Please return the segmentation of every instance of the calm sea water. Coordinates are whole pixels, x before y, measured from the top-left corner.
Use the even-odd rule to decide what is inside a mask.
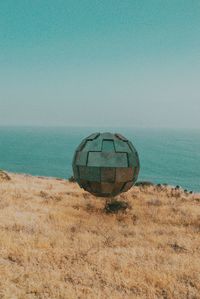
[[[8,171],[20,173],[26,173],[34,175],[59,177],[63,178],[67,178],[72,175],[71,163],[74,151],[82,139],[92,133],[98,131],[105,132],[103,131],[119,132],[131,140],[138,151],[140,157],[141,167],[139,180],[146,180],[158,183],[166,183],[174,185],[179,185],[190,190],[200,191],[200,131],[168,130],[123,128],[112,129],[82,128],[56,128],[16,127],[0,127],[0,169],[4,169]]]

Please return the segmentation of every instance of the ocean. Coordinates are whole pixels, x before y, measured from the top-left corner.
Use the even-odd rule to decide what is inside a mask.
[[[164,183],[176,186],[179,185],[185,189],[200,192],[200,131],[196,130],[149,129],[127,128],[84,128],[62,127],[50,127],[46,128],[34,127],[0,127],[0,168],[11,172],[32,174],[32,175],[68,178],[72,175],[72,169],[71,164],[74,152],[82,139],[94,132],[107,132],[120,133],[131,140],[139,153],[141,168],[138,180],[150,181],[156,183]]]

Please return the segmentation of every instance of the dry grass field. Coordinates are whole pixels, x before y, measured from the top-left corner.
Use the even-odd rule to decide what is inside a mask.
[[[129,205],[128,209],[114,214],[106,213],[104,199],[98,199],[78,187],[76,183],[71,183],[65,180],[60,180],[10,174],[11,179],[0,176],[0,299],[22,299],[51,298],[76,299],[80,298],[93,299],[163,298],[190,299],[200,298],[200,194],[187,194],[180,190],[175,190],[165,186],[134,187],[128,192],[119,196],[119,200],[126,201]]]

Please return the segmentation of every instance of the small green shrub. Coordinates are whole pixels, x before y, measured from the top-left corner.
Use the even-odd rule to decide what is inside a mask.
[[[74,176],[72,176],[68,178],[69,183],[70,182],[74,182],[73,183],[77,181],[75,180]]]
[[[154,186],[154,183],[147,181],[139,181],[134,185],[137,186]]]
[[[11,180],[10,176],[5,172],[2,170],[0,170],[0,181],[7,181]]]
[[[128,207],[129,209],[129,204],[127,202],[121,201],[113,200],[111,201],[106,203],[105,208],[105,212],[108,213],[117,213],[121,211],[125,211]]]

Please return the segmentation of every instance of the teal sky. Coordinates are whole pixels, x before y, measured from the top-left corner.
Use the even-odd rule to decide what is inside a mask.
[[[0,125],[49,125],[120,126],[194,128],[200,128],[200,0],[99,0],[62,0],[0,0]]]

